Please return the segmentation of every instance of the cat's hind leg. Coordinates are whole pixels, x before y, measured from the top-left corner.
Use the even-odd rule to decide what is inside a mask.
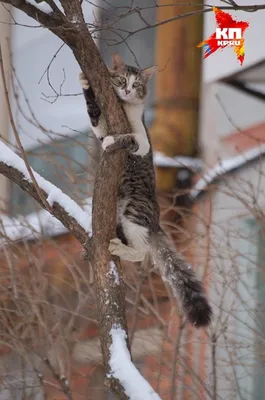
[[[115,238],[110,241],[109,250],[111,254],[119,256],[122,259],[127,261],[136,262],[143,261],[145,257],[149,250],[148,237],[149,239],[148,229],[133,222],[123,217],[122,225],[124,233],[128,242],[128,245],[123,244],[119,238]]]
[[[143,261],[145,257],[145,253],[137,251],[137,250],[131,247],[125,245],[117,238],[115,238],[110,241],[109,250],[112,255],[114,255],[118,256],[123,260],[134,262],[138,262]]]

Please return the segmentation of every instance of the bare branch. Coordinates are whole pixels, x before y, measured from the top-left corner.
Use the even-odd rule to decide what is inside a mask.
[[[115,18],[107,23],[99,25],[94,31],[109,30],[113,31],[116,22],[132,14],[137,13],[140,19],[143,21],[144,25],[143,27],[130,31],[123,29],[116,29],[114,33],[118,34],[118,31],[125,34],[125,37],[121,40],[117,41],[109,46],[115,46],[122,43],[126,43],[127,40],[136,34],[152,28],[156,28],[171,22],[196,15],[212,12],[214,6],[215,7],[224,10],[230,11],[237,10],[235,11],[256,12],[265,9],[265,4],[251,5],[238,5],[233,1],[227,0],[222,1],[228,5],[226,6],[218,6],[200,3],[196,4],[192,3],[184,3],[170,4],[162,5],[156,4],[152,6],[144,7],[120,7],[127,10],[119,14],[115,13]],[[142,15],[142,11],[149,9],[155,8],[166,7],[173,7],[171,6],[183,5],[195,7],[202,7],[198,10],[188,11],[181,14],[178,14],[173,17],[157,22],[153,24],[149,24],[146,20]]]

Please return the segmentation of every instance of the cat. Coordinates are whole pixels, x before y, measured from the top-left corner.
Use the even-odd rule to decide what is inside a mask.
[[[156,70],[156,66],[144,70],[131,66],[126,65],[119,54],[115,54],[112,58],[112,66],[109,70],[111,82],[118,96],[122,101],[124,109],[132,130],[131,134],[108,136],[100,110],[95,101],[94,93],[83,73],[79,73],[79,80],[82,87],[93,130],[95,134],[102,143],[103,150],[108,152],[123,148],[127,150],[124,171],[121,182],[118,195],[116,238],[110,241],[109,250],[111,254],[118,256],[124,260],[135,262],[143,260],[148,253],[155,265],[159,268],[162,279],[168,284],[174,297],[179,301],[180,305],[188,320],[197,327],[208,326],[212,318],[212,310],[205,295],[203,287],[189,264],[176,250],[159,224],[160,211],[156,196],[155,175],[151,142],[143,120],[145,99],[147,95],[147,84]]]

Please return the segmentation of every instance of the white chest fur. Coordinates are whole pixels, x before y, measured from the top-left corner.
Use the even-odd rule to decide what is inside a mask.
[[[144,126],[142,122],[142,117],[144,110],[144,105],[133,104],[125,103],[124,105],[124,109],[130,124],[132,128],[132,132],[146,134]]]
[[[139,148],[135,154],[138,155],[143,156],[147,154],[149,152],[150,146],[146,133],[146,131],[144,125],[142,121],[142,117],[144,109],[144,105],[142,104],[131,104],[125,103],[124,105],[124,109],[132,129],[132,133],[133,133],[138,143],[139,147]]]
[[[124,105],[124,109],[132,129],[132,133],[137,141],[139,146],[139,148],[134,154],[138,155],[139,156],[144,156],[149,152],[150,146],[146,133],[146,131],[144,125],[142,121],[142,117],[144,109],[144,105],[142,104],[131,104],[125,103]]]

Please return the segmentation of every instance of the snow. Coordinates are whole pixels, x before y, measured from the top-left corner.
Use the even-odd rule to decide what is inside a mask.
[[[119,277],[116,265],[115,264],[113,261],[110,261],[110,269],[108,273],[111,277],[111,274],[114,278],[114,282],[117,286],[118,285],[120,284]]]
[[[201,160],[196,158],[186,157],[182,156],[172,157],[167,156],[161,152],[154,152],[154,165],[157,166],[162,167],[187,168],[195,170],[202,170],[203,164]]]
[[[43,12],[47,14],[49,14],[53,11],[51,7],[44,1],[37,3],[36,1],[32,0],[26,0],[26,3],[33,5],[34,7]],[[59,0],[53,0],[53,1],[58,8],[59,8],[62,13],[64,13],[63,6],[62,8],[61,4]]]
[[[77,221],[79,225],[83,227],[86,232],[90,234],[91,232],[91,216],[85,211],[80,207],[70,197],[65,194],[58,188],[54,185],[46,180],[37,173],[32,170],[35,178],[40,188],[41,188],[48,194],[48,198],[52,203],[56,202],[61,205],[68,214]],[[0,142],[0,160],[7,165],[13,167],[19,171],[23,174],[25,179],[31,182],[31,179],[23,160],[17,155],[7,146],[4,143]]]
[[[110,350],[110,362],[111,372],[110,376],[116,378],[122,385],[128,397],[132,400],[162,400],[159,396],[152,388],[149,384],[142,376],[134,365],[131,360],[130,354],[127,347],[126,340],[127,335],[121,327],[117,326],[113,326],[111,330],[112,344]]]
[[[54,202],[55,202],[58,195],[60,195],[60,189],[56,188],[53,190],[51,190],[47,198],[47,201],[51,207],[53,206]]]
[[[33,5],[34,7],[43,12],[47,14],[49,14],[53,11],[51,7],[45,2],[43,1],[40,3],[38,3],[33,0],[26,0],[26,3]]]
[[[234,170],[257,158],[261,155],[265,155],[265,144],[261,145],[261,146],[253,148],[237,156],[222,160],[218,163],[211,169],[203,175],[203,176],[195,185],[190,194],[190,196],[194,199],[203,191],[207,188],[207,186],[217,179],[225,174]]]

